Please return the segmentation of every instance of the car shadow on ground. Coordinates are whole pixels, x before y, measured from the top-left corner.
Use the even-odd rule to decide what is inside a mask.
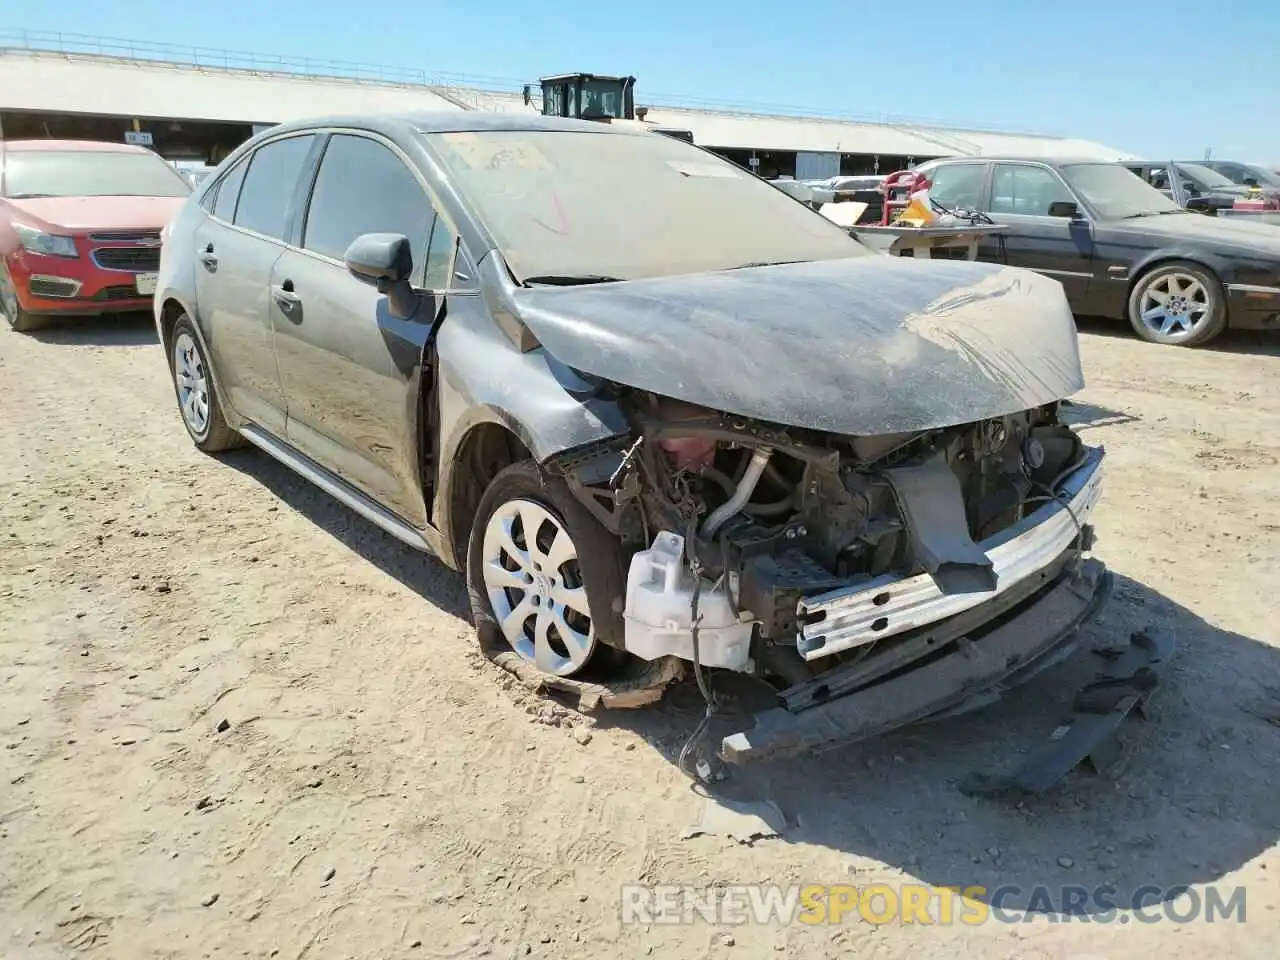
[[[1265,356],[1280,356],[1280,331],[1228,330],[1208,344],[1194,349],[1213,352]],[[1137,336],[1127,322],[1110,318],[1077,316],[1078,332],[1118,339],[1138,340]],[[1151,349],[1163,349],[1159,345],[1151,344]]]
[[[158,337],[154,321],[150,313],[141,311],[98,316],[51,318],[46,321],[47,325],[31,331],[25,335],[44,343],[95,346],[140,346],[158,344]]]
[[[1077,400],[1065,401],[1061,411],[1062,421],[1080,432],[1105,426],[1113,426],[1137,422],[1142,418],[1129,413]]]
[[[1280,807],[1274,801],[1273,772],[1280,764],[1280,653],[1266,644],[1216,627],[1139,581],[1117,575],[1113,600],[1086,635],[1088,645],[1111,646],[1143,628],[1173,632],[1180,646],[1147,720],[1129,721],[1122,764],[1103,775],[1079,770],[1049,793],[1017,800],[975,798],[957,788],[969,772],[1008,773],[1059,724],[1076,690],[1091,679],[1098,660],[1085,652],[982,711],[815,755],[736,768],[713,791],[736,800],[772,801],[787,819],[780,838],[762,841],[814,844],[870,858],[933,886],[982,886],[1007,909],[1063,910],[1063,888],[1113,888],[1112,901],[1127,905],[1137,890],[1150,902],[1173,899],[1186,885],[1217,882],[1276,843],[1280,833]],[[225,462],[253,477],[313,523],[439,608],[469,620],[464,581],[438,561],[401,544],[265,455],[245,449],[224,455]],[[598,713],[599,726],[630,730],[673,766],[704,712],[693,682],[683,682],[655,706]],[[1106,912],[1093,899],[1072,909],[1086,913]],[[711,743],[735,728],[732,719],[713,732]],[[860,882],[856,876],[811,879],[823,883]],[[1037,889],[1048,889],[1048,899],[1027,902]]]
[[[434,557],[403,544],[267,455],[250,447],[225,452],[218,457],[224,463],[255,479],[281,500],[348,548],[447,613],[469,620],[470,612],[464,580]]]
[[[871,858],[934,886],[981,886],[1010,911],[1106,913],[1107,898],[1127,909],[1139,892],[1144,904],[1172,900],[1190,884],[1215,883],[1271,847],[1280,835],[1280,808],[1273,800],[1272,774],[1280,757],[1280,651],[1256,640],[1217,628],[1141,582],[1117,575],[1113,600],[1086,633],[1087,646],[1109,646],[1144,627],[1173,633],[1179,648],[1146,720],[1131,719],[1124,730],[1122,762],[1102,775],[1081,768],[1046,794],[998,799],[970,797],[958,788],[970,772],[1008,774],[1067,717],[1075,691],[1093,678],[1099,659],[1086,651],[982,711],[810,756],[729,768],[729,779],[710,790],[739,801],[773,801],[788,820],[785,841],[814,844]],[[608,714],[604,722],[634,730],[673,764],[703,711],[698,692],[685,682],[654,709]],[[1085,888],[1090,900],[1073,904],[1063,887]],[[713,737],[750,725],[741,720],[724,724]],[[859,883],[857,875],[812,881]],[[1226,900],[1232,884],[1226,880],[1220,892]]]

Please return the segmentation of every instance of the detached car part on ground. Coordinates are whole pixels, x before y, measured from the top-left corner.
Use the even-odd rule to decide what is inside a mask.
[[[1105,602],[1110,578],[1089,551],[1103,458],[1059,419],[1060,401],[1083,386],[1075,327],[1061,284],[1028,271],[988,264],[901,259],[873,254],[805,205],[720,159],[673,139],[571,121],[470,114],[459,117],[357,118],[275,127],[232,156],[179,217],[165,246],[156,314],[188,432],[207,451],[247,438],[395,535],[465,570],[477,628],[486,651],[540,682],[619,705],[643,703],[691,666],[709,702],[711,669],[749,675],[768,687],[775,705],[723,740],[721,753],[734,762],[814,748],[981,705],[1072,651],[1077,631]],[[390,189],[393,166],[368,179],[346,177],[340,158],[357,158],[362,169],[409,163],[439,202],[434,229],[406,194],[390,205],[359,191]],[[407,224],[423,224],[449,260],[424,291]],[[306,228],[330,222],[352,233],[343,265],[308,252]],[[252,231],[235,222],[259,198],[292,194],[277,240],[256,235],[272,226],[257,210]],[[278,178],[285,149],[293,152],[297,187],[267,192],[252,181],[258,168]],[[638,190],[598,192],[621,176]],[[250,269],[257,250],[267,250],[258,280]],[[269,164],[250,159],[284,144]]]

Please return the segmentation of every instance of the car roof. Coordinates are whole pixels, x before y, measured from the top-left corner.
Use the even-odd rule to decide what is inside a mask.
[[[10,152],[35,152],[48,151],[71,152],[88,152],[149,153],[153,152],[141,146],[116,142],[66,139],[28,139],[24,140],[0,140],[0,149]]]
[[[1247,168],[1260,169],[1267,169],[1265,165],[1241,161],[1226,159],[1215,158],[1208,160],[1179,160],[1174,162],[1179,163],[1192,164],[1211,167],[1218,163],[1229,163]]]
[[[572,131],[619,135],[636,135],[646,131],[630,122],[617,125],[605,122],[541,116],[533,113],[499,113],[484,111],[452,111],[416,112],[334,115],[287,122],[270,128],[271,133],[291,132],[328,127],[348,127],[378,132],[391,136],[419,133],[443,133],[497,131]]]
[[[939,163],[972,162],[980,163],[993,162],[1007,162],[1036,163],[1059,167],[1085,164],[1092,165],[1100,164],[1111,165],[1132,165],[1145,161],[1116,160],[1112,161],[1106,160],[1076,157],[1028,156],[1008,155],[984,155],[980,156],[958,156],[944,157],[924,162],[918,165]]]

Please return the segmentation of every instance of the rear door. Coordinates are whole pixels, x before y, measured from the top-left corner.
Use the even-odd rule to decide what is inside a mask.
[[[238,413],[281,438],[286,432],[286,403],[276,361],[271,317],[268,309],[271,268],[284,250],[283,238],[288,235],[291,199],[316,136],[303,135],[267,142],[235,166],[220,182],[210,216],[194,234],[197,245],[197,302],[218,377],[230,404]]]
[[[394,145],[371,134],[334,132],[324,149],[296,244],[275,263],[270,284],[280,370],[289,410],[288,438],[294,446],[415,527],[425,529],[426,517],[420,482],[418,395],[423,348],[435,319],[442,313],[457,233],[437,215],[421,177]],[[405,321],[390,316],[385,295],[348,274],[343,254],[352,241],[364,233],[401,233],[412,240],[415,289],[438,291],[425,297],[418,316]]]
[[[994,221],[1006,228],[1002,238],[983,244],[997,260],[994,248],[1003,245],[1003,260],[1010,265],[1031,269],[1060,281],[1074,309],[1079,309],[1087,296],[1092,275],[1093,245],[1093,228],[1083,205],[1054,168],[1034,163],[998,162],[993,165],[990,194],[986,211]],[[1074,203],[1081,214],[1076,219],[1048,215],[1053,203]]]

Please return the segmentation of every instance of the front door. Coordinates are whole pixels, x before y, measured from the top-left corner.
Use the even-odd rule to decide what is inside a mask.
[[[1036,164],[996,163],[993,169],[988,214],[1005,229],[1002,237],[985,241],[979,255],[981,259],[1000,260],[995,248],[1003,243],[1003,261],[1010,265],[1031,269],[1061,282],[1073,309],[1080,309],[1087,297],[1092,275],[1093,244],[1092,227],[1081,206],[1078,218],[1048,215],[1053,203],[1080,203],[1054,169]]]
[[[364,233],[391,233],[407,235],[413,243],[414,287],[446,289],[454,234],[436,215],[421,180],[391,146],[369,136],[333,134],[323,152],[298,249],[290,249],[275,263],[270,280],[270,305],[276,333],[276,353],[288,406],[288,439],[295,447],[418,529],[426,529],[426,513],[420,487],[418,380],[424,343],[443,307],[443,295],[424,295],[421,312],[409,321],[390,316],[386,297],[349,274],[342,259],[349,244]]]

